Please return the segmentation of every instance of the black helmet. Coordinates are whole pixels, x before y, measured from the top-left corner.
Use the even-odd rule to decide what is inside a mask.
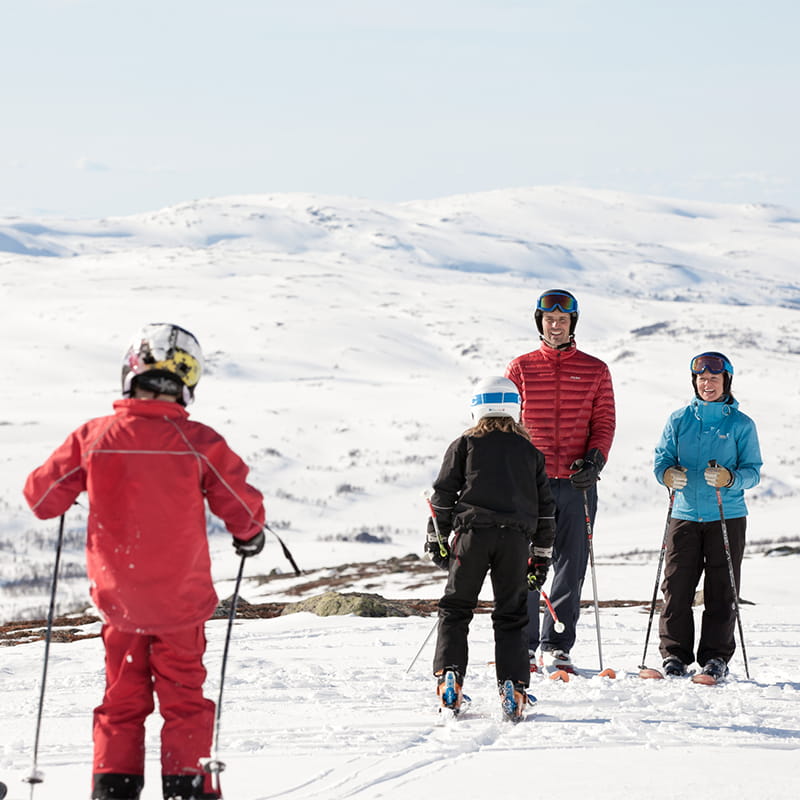
[[[564,313],[569,313],[571,318],[570,325],[570,335],[574,335],[579,313],[577,300],[570,292],[560,289],[554,289],[544,292],[538,299],[534,313],[534,317],[539,334],[543,335],[542,317],[543,313],[558,310]]]

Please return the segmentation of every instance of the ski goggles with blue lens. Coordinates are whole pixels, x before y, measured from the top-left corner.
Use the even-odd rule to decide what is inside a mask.
[[[733,376],[733,368],[729,361],[722,355],[718,353],[705,353],[695,357],[691,362],[691,372],[696,375],[700,375],[707,371],[715,375],[727,372]]]
[[[543,294],[539,299],[536,307],[538,311],[547,312],[551,312],[556,310],[560,310],[564,313],[578,313],[578,304],[576,299],[568,293],[560,291],[553,291]]]
[[[492,405],[510,403],[519,405],[521,401],[519,393],[509,392],[490,392],[486,393],[478,393],[472,397],[471,406],[485,405]]]

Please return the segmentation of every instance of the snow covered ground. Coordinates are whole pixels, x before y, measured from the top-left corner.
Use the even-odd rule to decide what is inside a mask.
[[[226,683],[220,754],[229,767],[222,778],[228,798],[465,798],[508,795],[655,798],[708,794],[785,798],[800,794],[800,597],[795,586],[799,555],[764,556],[777,542],[797,546],[800,476],[796,421],[798,399],[800,212],[769,206],[724,206],[554,187],[500,192],[397,205],[306,195],[251,196],[195,202],[136,217],[100,220],[0,219],[0,335],[6,344],[0,430],[0,617],[6,621],[45,615],[57,523],[34,521],[20,495],[23,478],[78,424],[111,408],[127,338],[145,321],[174,320],[197,333],[210,362],[191,414],[221,430],[252,467],[252,479],[266,494],[268,517],[304,570],[421,552],[425,513],[421,492],[431,484],[445,447],[468,423],[465,400],[476,378],[501,373],[509,359],[537,346],[530,308],[541,289],[571,288],[581,301],[578,345],[610,363],[620,412],[617,439],[602,481],[595,542],[600,599],[637,601],[635,605],[601,609],[604,661],[619,677],[532,682],[538,702],[523,725],[503,724],[495,694],[489,617],[477,614],[471,634],[470,712],[454,724],[440,724],[430,674],[431,642],[410,672],[407,668],[434,622],[430,617],[375,619],[298,615],[236,622]],[[734,393],[758,425],[765,462],[761,486],[749,493],[750,542],[743,571],[743,622],[751,679],[738,652],[726,686],[710,689],[677,681],[649,682],[634,677],[642,652],[666,510],[666,496],[651,475],[652,450],[668,413],[690,398],[687,360],[702,349],[723,349],[735,364]],[[98,638],[52,645],[39,763],[46,777],[34,793],[40,800],[88,797],[91,712],[102,692],[102,652]],[[0,774],[13,800],[29,795],[21,780],[30,770],[43,645],[38,642],[3,649],[0,703]],[[82,571],[85,501],[69,512],[58,611],[86,609],[86,582]],[[295,578],[259,584],[258,575],[289,568],[274,542],[249,567],[242,594],[250,603],[287,599]],[[398,574],[349,587],[395,597],[437,597],[442,578],[435,572],[421,588]],[[211,541],[220,596],[229,595],[237,565],[227,537],[211,519]],[[580,667],[598,668],[593,611],[584,612],[574,655]],[[208,694],[216,699],[225,622],[209,622]],[[148,729],[148,781],[142,800],[158,798],[157,718]],[[654,633],[647,660],[658,661]]]

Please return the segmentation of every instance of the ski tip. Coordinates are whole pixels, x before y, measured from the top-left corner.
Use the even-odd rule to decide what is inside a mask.
[[[2,800],[6,797],[7,791],[7,787],[5,783],[1,782],[0,783],[0,800]]]
[[[713,677],[704,673],[699,673],[691,676],[691,682],[701,685],[713,686],[717,685],[719,681]]]
[[[568,672],[564,670],[559,669],[554,672],[549,676],[550,680],[559,680],[565,682],[569,682],[570,676]]]
[[[664,679],[664,676],[658,669],[642,667],[639,671],[639,677],[645,679]]]
[[[616,679],[617,675],[615,671],[610,668],[606,668],[599,672],[599,677],[607,677],[611,679]]]

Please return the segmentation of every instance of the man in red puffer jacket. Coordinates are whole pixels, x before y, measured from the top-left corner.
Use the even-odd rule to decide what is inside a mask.
[[[516,384],[522,397],[522,420],[537,448],[544,453],[546,470],[556,504],[556,531],[553,552],[553,579],[550,598],[564,631],[557,632],[551,617],[546,614],[540,637],[539,592],[529,591],[529,613],[528,636],[532,670],[536,671],[535,652],[541,646],[541,662],[544,666],[572,671],[571,651],[576,639],[576,627],[580,612],[580,599],[589,553],[584,504],[585,491],[593,527],[597,506],[596,483],[608,457],[615,431],[615,404],[610,372],[604,362],[577,349],[573,336],[578,317],[578,302],[572,294],[563,290],[550,290],[539,297],[534,315],[542,343],[539,349],[514,359],[506,369],[506,376]]]
[[[206,506],[227,525],[239,556],[257,555],[264,545],[264,513],[262,493],[247,483],[248,468],[211,427],[189,420],[187,410],[203,368],[202,352],[193,334],[170,323],[147,325],[133,341],[122,364],[123,398],[114,402],[114,415],[93,419],[74,431],[27,480],[23,493],[36,516],[44,519],[62,515],[83,491],[88,491],[87,566],[92,598],[104,619],[102,634],[106,652],[106,692],[94,715],[93,799],[137,800],[143,787],[145,719],[154,709],[154,691],[164,720],[161,739],[163,796],[175,800],[195,800],[220,797],[200,763],[211,754],[215,704],[203,697],[205,637],[204,626],[219,602],[212,583],[206,525]]]

